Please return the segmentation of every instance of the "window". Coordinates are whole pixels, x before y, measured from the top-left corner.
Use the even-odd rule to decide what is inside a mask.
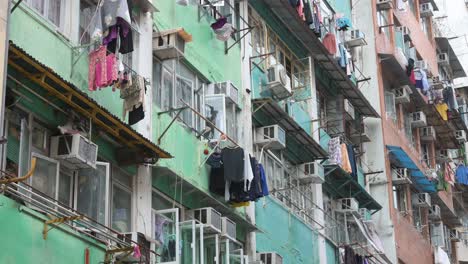
[[[83,45],[83,44],[87,44],[91,42],[91,37],[93,33],[94,29],[93,24],[97,23],[96,22],[96,18],[100,19],[95,16],[94,15],[96,11],[96,4],[94,1],[90,0],[81,0],[80,3],[79,37],[79,43]],[[92,18],[95,17],[94,19]]]
[[[58,199],[59,172],[59,162],[55,160],[36,153],[32,153],[32,158],[36,158],[36,167],[30,181],[31,186],[40,192],[45,194],[50,197],[54,199]]]
[[[377,11],[377,19],[378,25],[380,28],[380,32],[384,33],[389,40],[390,38],[390,31],[388,25],[390,24],[389,19],[389,13],[387,10]]]
[[[430,149],[428,144],[421,144],[421,148],[422,162],[426,164],[427,167],[431,167],[430,156]]]
[[[385,104],[386,116],[387,118],[392,120],[396,123],[397,122],[397,118],[395,102],[395,95],[391,92],[386,91],[385,94]]]
[[[400,186],[393,186],[393,198],[394,208],[398,210],[398,212],[407,212],[407,206],[406,195],[404,187]]]
[[[132,180],[131,176],[127,174],[123,171],[117,167],[113,167],[112,172],[112,203],[111,212],[112,220],[111,218],[112,225],[111,223],[112,228],[120,232],[127,232],[131,231],[131,217],[132,213],[131,209],[132,187]]]
[[[153,94],[153,102],[163,111],[180,108],[185,106],[184,102],[196,109],[199,113],[204,114],[204,90],[206,85],[204,81],[185,65],[174,60],[161,62],[155,61],[155,65],[153,73],[154,86],[155,90]],[[202,127],[202,120],[199,116],[189,109],[186,109],[181,112],[179,118],[185,125],[198,131],[201,131]]]
[[[42,16],[58,28],[63,30],[65,7],[66,6],[65,1],[61,0],[26,0],[25,2]]]

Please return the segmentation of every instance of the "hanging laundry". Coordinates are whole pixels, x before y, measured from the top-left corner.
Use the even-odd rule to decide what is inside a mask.
[[[305,1],[304,2],[304,14],[305,20],[307,25],[312,25],[314,21],[313,17],[312,6],[311,6],[309,1],[307,0]]]
[[[408,77],[410,76],[413,71],[414,67],[414,61],[415,63],[414,59],[410,58],[409,57],[408,62],[406,68],[406,72]]]
[[[218,18],[215,22],[211,24],[211,28],[214,30],[221,29],[227,22],[227,18],[225,17],[220,17],[222,18]]]
[[[448,87],[444,89],[443,93],[444,101],[448,104],[449,110],[457,110],[458,112],[458,103],[456,99],[455,93],[453,87]]]
[[[131,25],[131,20],[129,8],[127,0],[105,0],[101,2],[101,6],[97,8],[97,15],[100,19],[99,23],[96,23],[96,27],[95,31],[94,31],[96,35],[100,35],[104,37],[108,35],[110,27],[116,25],[118,17],[122,18],[129,25]]]
[[[342,154],[341,162],[341,166],[345,172],[352,173],[352,170],[350,160],[349,158],[346,144],[342,143],[340,147],[341,147],[341,156]]]
[[[449,163],[444,163],[445,171],[445,176],[446,180],[449,184],[453,186],[455,182],[455,176],[453,171]]]
[[[258,168],[260,173],[261,184],[262,186],[262,196],[268,196],[269,194],[268,183],[266,177],[268,176],[266,176],[264,168],[262,164],[259,164]]]
[[[296,10],[300,18],[305,21],[304,8],[304,4],[303,0],[299,0],[297,5]]]
[[[353,146],[350,144],[346,144],[347,150],[348,155],[351,168],[351,176],[357,180],[357,168],[355,155]]]
[[[103,40],[103,44],[108,46],[108,50],[116,53],[117,49],[121,54],[126,54],[131,52],[134,50],[132,32],[130,24],[118,17],[117,19],[117,23],[109,28],[107,36]]]
[[[259,165],[255,157],[251,157],[250,162],[251,160],[251,169],[252,167],[254,177],[250,185],[249,193],[251,198],[256,201],[257,199],[262,197],[262,183],[261,178]]]
[[[254,178],[251,162],[251,158],[249,153],[246,151],[244,151],[244,174],[243,172],[244,178],[244,191],[248,191],[250,188],[250,184]]]
[[[96,91],[97,87],[101,87],[103,85],[107,82],[106,69],[105,65],[106,65],[106,46],[100,46],[99,48],[89,53],[88,83],[88,89],[91,91]]]
[[[132,109],[129,113],[128,125],[133,125],[144,119],[145,115],[143,105],[141,105],[137,107],[134,106],[133,111]]]
[[[290,5],[293,7],[297,7],[299,3],[299,0],[289,0]]]
[[[229,40],[234,32],[235,31],[231,23],[225,23],[221,28],[217,29],[214,30],[216,37],[219,40],[224,41],[224,42]]]
[[[468,185],[468,167],[466,167],[462,164],[461,164],[457,167],[456,171],[455,176],[456,174],[456,181],[461,184],[466,185]]]
[[[114,84],[118,79],[118,63],[115,54],[111,53],[110,54],[106,56],[106,74],[107,80],[105,86],[110,86]]]
[[[347,52],[345,47],[341,42],[338,46],[339,51],[340,55],[338,61],[339,64],[341,68],[347,69],[346,68],[348,64]]]
[[[352,28],[351,21],[350,22],[349,18],[341,17],[336,20],[336,27],[337,27],[339,31],[345,31],[349,29],[347,28]]]
[[[341,165],[342,156],[340,144],[340,138],[338,137],[334,138],[331,138],[328,143],[328,147],[329,161],[331,164]]]
[[[124,99],[123,104],[123,119],[125,119],[127,111],[133,111],[143,105],[143,112],[145,109],[145,104],[144,100],[146,87],[145,81],[143,77],[135,74],[132,78],[132,84],[125,88],[121,90],[120,98]]]
[[[248,201],[246,202],[241,202],[235,203],[231,203],[231,207],[236,208],[245,207],[250,205],[250,202]]]
[[[411,70],[409,76],[409,80],[411,84],[416,85],[416,81],[415,77],[414,70]]]
[[[222,159],[224,166],[224,174],[226,181],[239,182],[243,182],[244,180],[244,150],[239,147],[229,148],[231,147],[227,147],[222,149]]]
[[[337,46],[336,39],[335,35],[331,33],[327,33],[324,37],[322,41],[323,44],[328,51],[330,55],[336,54],[337,50]]]
[[[223,196],[225,195],[225,184],[224,169],[223,167],[217,168],[216,167],[212,167],[211,169],[209,181],[209,190],[213,193]]]
[[[447,121],[448,119],[447,110],[449,109],[447,104],[445,103],[437,103],[439,104],[435,104],[435,106],[436,108],[443,120]]]

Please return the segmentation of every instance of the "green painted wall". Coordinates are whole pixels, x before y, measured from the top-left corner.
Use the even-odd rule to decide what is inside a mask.
[[[326,0],[335,11],[337,13],[341,13],[346,17],[350,19],[351,19],[351,0]]]
[[[43,223],[46,218],[41,214],[29,209],[0,194],[0,222],[2,238],[9,238],[7,239],[0,239],[0,263],[9,264],[24,264],[28,263],[43,264],[63,264],[65,259],[68,264],[80,264],[84,263],[85,248],[88,248],[90,253],[90,263],[95,264],[104,261],[105,247],[92,242],[92,240],[68,228],[54,228],[48,234],[47,241],[42,238]]]
[[[330,241],[326,240],[326,248],[327,264],[336,264],[340,263],[339,260],[338,256],[337,258],[338,250]]]
[[[274,199],[268,197],[256,204],[256,223],[260,228],[262,232],[257,233],[257,251],[262,252],[268,252],[275,251],[283,257],[283,263],[288,264],[296,264],[303,263],[308,264],[315,263],[319,263],[317,233],[311,229],[290,212],[282,205]]]

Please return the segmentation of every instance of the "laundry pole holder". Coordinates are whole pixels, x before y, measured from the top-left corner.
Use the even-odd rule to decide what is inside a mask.
[[[70,216],[72,217],[55,218],[50,220],[46,220],[44,223],[43,232],[42,231],[43,237],[43,239],[46,240],[49,231],[58,226],[58,225],[67,221],[71,221],[84,218],[82,217],[84,216]],[[48,225],[52,225],[50,224],[57,224],[55,225],[49,229],[48,226]]]

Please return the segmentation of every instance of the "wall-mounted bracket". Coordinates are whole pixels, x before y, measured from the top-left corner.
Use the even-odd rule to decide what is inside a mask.
[[[44,223],[44,225],[42,235],[43,233],[43,239],[46,240],[47,238],[48,232],[58,226],[58,225],[67,221],[71,221],[84,218],[80,214],[79,216],[75,216],[59,218],[55,218],[50,220],[46,220]],[[48,226],[48,225],[52,225],[50,224],[57,224],[55,225],[49,229]]]

